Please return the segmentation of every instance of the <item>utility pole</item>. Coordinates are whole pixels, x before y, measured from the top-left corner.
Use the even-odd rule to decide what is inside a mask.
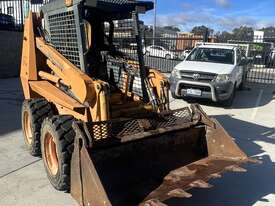
[[[154,0],[154,19],[153,34],[153,45],[155,45],[156,31],[157,17],[157,0]]]

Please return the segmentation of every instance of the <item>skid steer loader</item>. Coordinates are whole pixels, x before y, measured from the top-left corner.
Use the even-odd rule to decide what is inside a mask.
[[[39,14],[30,12],[25,22],[21,71],[21,78],[25,99],[22,108],[22,126],[26,145],[30,153],[35,156],[42,156],[46,171],[51,184],[58,190],[69,191],[81,206],[130,206],[134,205],[155,206],[162,206],[171,198],[188,198],[192,195],[187,191],[193,188],[207,188],[211,186],[207,181],[212,178],[219,178],[224,171],[244,172],[240,164],[253,161],[242,152],[223,128],[218,121],[207,116],[197,104],[177,110],[169,110],[169,84],[166,77],[155,69],[146,66],[142,50],[142,25],[138,15],[153,8],[153,3],[125,0],[56,0],[46,3]]]

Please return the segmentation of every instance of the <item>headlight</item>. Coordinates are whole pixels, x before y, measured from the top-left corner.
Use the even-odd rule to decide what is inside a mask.
[[[227,74],[220,74],[216,77],[216,81],[219,82],[227,82],[231,80],[231,75]]]
[[[171,75],[173,78],[177,78],[180,79],[181,78],[180,71],[176,69],[173,69],[172,73],[171,71]]]

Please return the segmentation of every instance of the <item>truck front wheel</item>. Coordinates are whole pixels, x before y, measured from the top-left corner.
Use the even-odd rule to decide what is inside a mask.
[[[237,90],[236,86],[237,85],[235,85],[232,92],[230,96],[227,100],[222,101],[222,105],[226,107],[231,107],[234,101],[236,93],[236,88]]]

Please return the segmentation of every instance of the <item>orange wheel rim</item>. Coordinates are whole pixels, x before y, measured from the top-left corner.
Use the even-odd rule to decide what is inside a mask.
[[[44,143],[44,147],[46,163],[49,170],[52,175],[56,175],[58,171],[58,160],[56,148],[56,144],[55,144],[53,136],[49,133],[48,132],[45,136]]]
[[[31,144],[33,140],[32,133],[32,129],[30,117],[28,112],[26,110],[23,115],[23,125],[24,123],[23,127],[25,139],[27,143],[27,144],[31,145]]]

